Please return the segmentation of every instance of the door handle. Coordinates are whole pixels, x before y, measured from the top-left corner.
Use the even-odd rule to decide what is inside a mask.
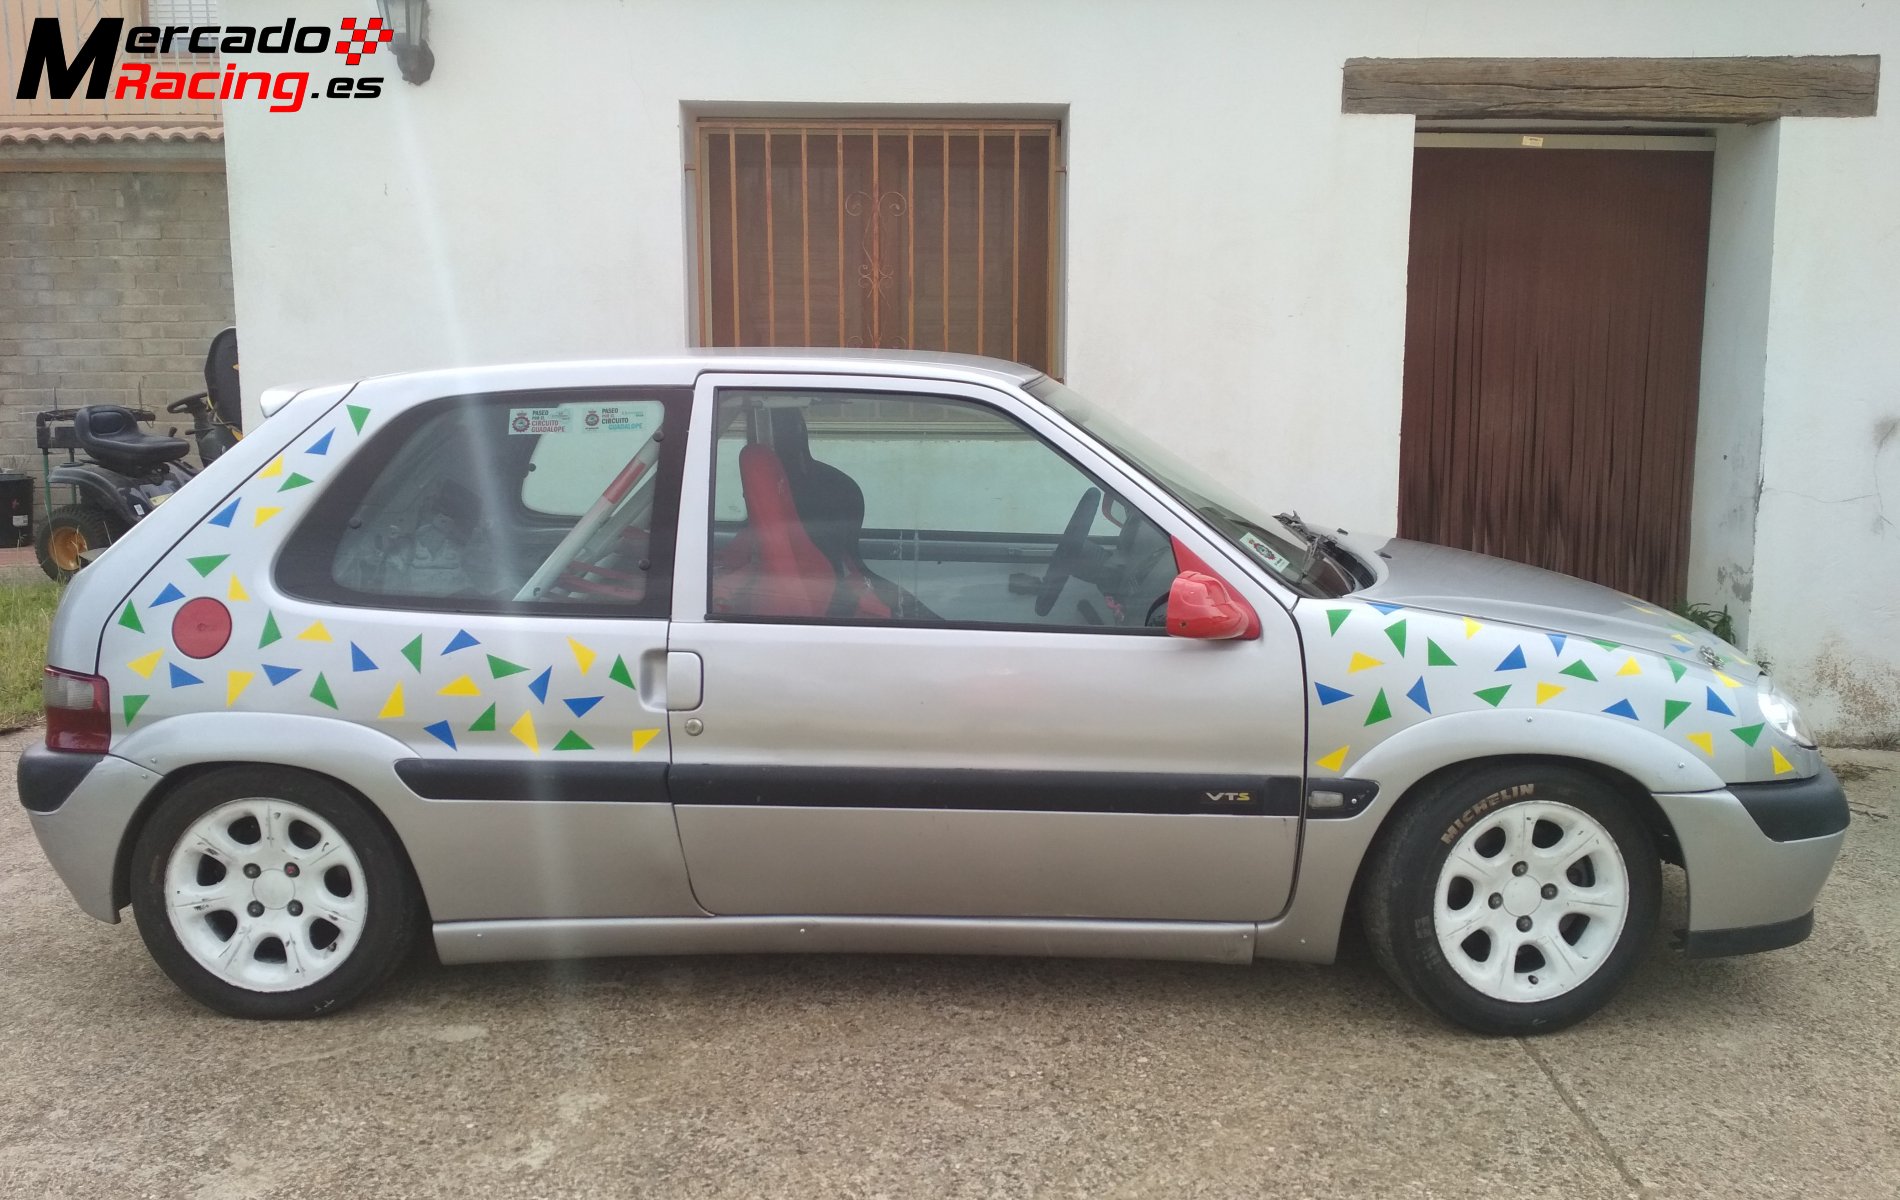
[[[698,653],[683,651],[668,651],[666,656],[665,705],[668,711],[690,711],[699,708],[703,699],[703,663]]]

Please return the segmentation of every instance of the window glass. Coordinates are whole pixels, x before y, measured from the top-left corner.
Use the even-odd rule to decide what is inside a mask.
[[[1166,597],[1176,571],[1170,538],[1119,496],[1019,423],[985,406],[955,399],[866,393],[727,391],[719,395],[710,604],[715,615],[1049,627],[1160,633]]]
[[[595,606],[630,614],[663,615],[677,497],[677,452],[662,457],[665,404],[651,397],[547,398],[533,395],[462,399],[431,404],[393,423],[361,451],[292,538],[281,567],[286,586],[297,593],[346,602],[479,610]]]

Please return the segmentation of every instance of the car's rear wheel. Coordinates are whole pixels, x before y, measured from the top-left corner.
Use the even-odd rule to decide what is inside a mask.
[[[1362,898],[1366,927],[1376,955],[1403,990],[1453,1022],[1487,1033],[1520,1034],[1555,1031],[1593,1014],[1628,980],[1650,938],[1660,903],[1660,863],[1648,829],[1619,792],[1580,770],[1544,765],[1499,765],[1461,773],[1408,798],[1375,852]]]
[[[335,1011],[372,990],[407,958],[420,920],[419,898],[411,874],[393,839],[357,798],[329,780],[297,770],[233,766],[192,779],[167,796],[145,825],[133,849],[131,898],[140,932],[155,960],[183,991],[222,1013],[249,1018],[301,1018]]]

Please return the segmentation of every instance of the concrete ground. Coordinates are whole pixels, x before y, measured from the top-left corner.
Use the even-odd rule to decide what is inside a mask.
[[[300,1024],[248,1024],[215,1017],[178,994],[147,959],[133,924],[102,925],[78,913],[42,858],[12,794],[12,755],[32,734],[0,740],[0,1093],[0,1196],[44,1197],[597,1196],[1132,1196],[1893,1197],[1900,1192],[1900,852],[1900,754],[1830,753],[1849,785],[1856,822],[1807,944],[1756,958],[1682,963],[1658,940],[1638,978],[1608,1010],[1578,1029],[1535,1040],[1484,1040],[1448,1028],[1395,995],[1356,940],[1333,968],[891,957],[667,959],[452,969],[418,962],[376,999],[335,1018]],[[1674,876],[1664,922],[1681,917],[1682,887]]]

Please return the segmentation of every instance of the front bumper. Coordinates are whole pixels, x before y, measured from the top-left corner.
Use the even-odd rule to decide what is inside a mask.
[[[1843,846],[1849,817],[1843,789],[1825,765],[1816,777],[1785,782],[1735,785],[1718,791],[1656,795],[1656,799],[1675,831],[1689,880],[1689,922],[1681,937],[1684,951],[1689,957],[1714,957],[1773,949],[1803,941],[1811,930],[1814,904]]]
[[[113,755],[75,755],[33,746],[22,754],[18,770],[20,797],[44,854],[85,913],[113,924],[126,900],[117,887],[120,856],[131,821],[160,776]]]

